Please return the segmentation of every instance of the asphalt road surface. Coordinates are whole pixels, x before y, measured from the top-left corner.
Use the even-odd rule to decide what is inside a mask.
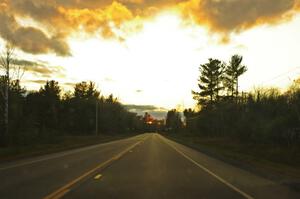
[[[204,154],[170,140],[158,134],[148,133],[121,140],[44,156],[0,165],[0,199],[23,198],[33,199],[37,198],[52,199],[62,198],[67,199],[121,198],[129,199],[142,198],[152,199],[161,198],[195,198],[199,199],[222,198],[234,199],[239,198],[273,198],[300,198],[299,193],[287,187],[268,180],[246,171],[210,157]]]

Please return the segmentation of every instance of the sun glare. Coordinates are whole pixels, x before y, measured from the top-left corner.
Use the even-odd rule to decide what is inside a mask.
[[[197,65],[193,57],[194,50],[199,46],[195,44],[191,31],[184,28],[181,22],[180,17],[173,13],[162,13],[152,20],[145,22],[142,30],[128,37],[125,41],[121,42],[113,40],[105,40],[97,38],[89,39],[83,41],[79,39],[74,39],[70,40],[73,56],[69,61],[66,74],[74,80],[91,80],[97,82],[102,91],[106,94],[113,93],[117,93],[123,103],[150,104],[162,104],[162,106],[173,107],[182,102],[181,96],[178,100],[178,93],[182,96],[190,96],[190,89],[195,81],[189,81],[198,79],[193,67],[187,67]],[[175,86],[177,89],[175,94],[171,88]],[[187,104],[193,104],[192,100],[188,100]],[[167,94],[172,100],[164,98]],[[142,92],[135,92],[141,88]],[[154,92],[156,97],[153,97]]]
[[[63,66],[66,77],[54,77],[58,81],[64,84],[65,90],[72,89],[71,83],[90,80],[96,82],[104,95],[115,93],[122,103],[135,104],[153,104],[169,108],[174,108],[180,104],[189,107],[193,107],[195,103],[191,95],[191,89],[197,89],[198,68],[201,63],[205,63],[208,58],[218,58],[227,62],[232,54],[240,54],[244,55],[244,62],[249,68],[248,72],[240,78],[240,89],[247,91],[256,86],[272,85],[285,87],[300,73],[292,68],[300,67],[296,54],[297,50],[290,51],[281,51],[287,47],[297,49],[297,42],[291,39],[298,38],[299,31],[296,27],[300,24],[300,16],[296,17],[291,22],[273,27],[260,27],[240,33],[235,33],[228,44],[221,44],[218,34],[209,32],[206,28],[184,21],[180,15],[174,11],[168,10],[146,20],[138,19],[128,22],[116,34],[125,39],[103,38],[100,34],[88,35],[84,33],[75,33],[67,39],[72,53],[72,57],[59,57],[50,54],[37,56],[21,53],[24,58],[45,60],[52,66]],[[30,89],[38,89],[39,84],[27,83],[26,86]],[[292,72],[275,80],[272,78],[293,69]],[[20,23],[30,25],[35,23],[24,18]],[[27,79],[38,80],[42,77],[25,75]],[[272,59],[271,55],[276,55],[278,61],[270,63]],[[292,64],[286,64],[284,57],[288,59]],[[121,33],[123,29],[127,29],[130,31]],[[262,73],[257,73],[258,69]],[[280,38],[288,38],[283,40]]]

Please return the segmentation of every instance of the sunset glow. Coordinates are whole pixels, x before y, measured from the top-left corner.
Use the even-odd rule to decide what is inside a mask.
[[[238,19],[230,24],[210,14],[204,12],[198,16],[195,12],[204,8],[198,6],[215,6],[222,11],[221,4],[214,3],[208,5],[208,1],[197,1],[193,0],[182,3],[164,3],[157,5],[148,5],[143,1],[121,1],[103,5],[82,4],[78,3],[73,6],[67,4],[56,7],[49,4],[38,4],[36,0],[31,2],[35,5],[58,9],[47,16],[37,12],[25,12],[22,8],[23,3],[5,0],[1,5],[2,10],[7,9],[16,19],[17,26],[39,28],[50,40],[45,42],[57,42],[52,45],[37,47],[34,41],[27,42],[27,46],[22,46],[25,41],[16,44],[18,54],[25,59],[45,64],[40,67],[48,67],[52,72],[46,75],[28,70],[22,78],[23,85],[30,89],[38,89],[47,79],[54,79],[60,82],[66,91],[72,89],[72,85],[76,82],[88,80],[95,81],[98,87],[105,96],[113,92],[124,104],[152,104],[159,107],[173,108],[179,105],[187,107],[194,107],[195,102],[191,95],[191,90],[197,88],[198,66],[211,57],[218,58],[228,62],[230,56],[237,53],[243,55],[244,61],[249,70],[241,79],[240,89],[246,91],[261,86],[274,86],[284,88],[300,75],[299,45],[300,41],[300,17],[297,13],[299,2],[295,1],[294,8],[285,8],[286,11],[276,8],[272,15],[266,11],[265,16],[256,16],[258,20],[254,21],[250,18]],[[2,29],[0,45],[4,46],[6,38]],[[5,14],[0,15],[5,19]]]

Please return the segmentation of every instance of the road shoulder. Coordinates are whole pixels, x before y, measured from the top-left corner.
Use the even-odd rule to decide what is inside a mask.
[[[252,159],[243,158],[239,159],[235,159],[230,156],[223,153],[220,153],[216,150],[212,150],[205,146],[189,142],[189,140],[181,139],[177,137],[171,135],[161,134],[171,140],[193,149],[221,161],[242,169],[259,176],[275,182],[280,185],[287,186],[295,191],[300,192],[300,178],[298,177],[298,173],[293,176],[285,174],[285,170],[278,172],[278,169],[273,168],[284,168],[289,166],[283,165],[283,166],[277,163],[270,162],[264,161],[256,161]]]

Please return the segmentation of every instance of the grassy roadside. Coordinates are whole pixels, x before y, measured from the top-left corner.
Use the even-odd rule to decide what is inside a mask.
[[[51,143],[35,144],[24,146],[13,146],[4,148],[0,148],[0,162],[4,162],[11,161],[19,159],[26,158],[53,153],[82,147],[111,141],[129,137],[136,135],[137,134],[115,134],[114,135],[110,135],[88,136],[62,136],[55,139],[56,141]]]
[[[262,176],[283,184],[286,184],[300,191],[300,148],[280,148],[269,145],[250,144],[246,144],[226,138],[205,138],[189,134],[163,134],[167,137],[173,140],[198,150],[218,159],[220,159],[231,164],[235,165]]]

